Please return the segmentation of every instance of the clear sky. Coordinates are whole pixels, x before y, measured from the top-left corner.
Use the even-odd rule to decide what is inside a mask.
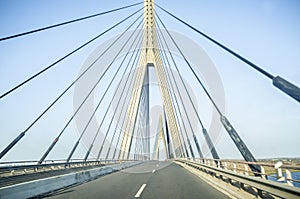
[[[232,0],[224,1],[218,0],[204,1],[200,0],[170,1],[156,0],[157,3],[174,14],[252,61],[274,75],[279,75],[300,86],[300,64],[299,60],[300,46],[300,2],[296,0],[256,0],[248,1]],[[270,157],[300,157],[299,143],[300,137],[300,104],[272,86],[271,81],[206,40],[194,32],[158,10],[159,14],[169,29],[185,35],[193,40],[205,50],[215,64],[223,82],[226,98],[226,114],[239,133],[255,156],[259,158]],[[138,8],[133,8],[121,11],[74,24],[22,37],[0,42],[0,90],[1,94],[90,39],[136,10]],[[10,95],[0,100],[0,151],[33,121],[46,107],[78,74],[83,63],[93,50],[102,43],[113,36],[122,32],[130,23],[126,23],[73,56],[62,62],[52,69]],[[0,0],[0,37],[2,37],[93,14],[137,2],[132,0],[121,1],[113,0],[109,1],[95,0],[64,0],[43,1],[33,0],[22,1],[12,0]],[[27,134],[24,138],[3,160],[38,159],[62,128],[70,116],[73,106],[72,102],[73,90],[71,90],[46,117],[37,123]],[[58,145],[48,158],[65,158],[77,136],[75,124],[71,124],[65,135],[60,141]],[[222,129],[220,138],[216,144],[221,157],[226,158],[241,158],[226,132]],[[85,148],[81,146],[76,157],[82,157]],[[202,92],[200,87],[193,84],[194,93]],[[203,116],[206,122],[210,119]]]

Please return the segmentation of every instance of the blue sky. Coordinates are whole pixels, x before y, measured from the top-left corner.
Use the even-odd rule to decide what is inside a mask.
[[[249,59],[274,75],[279,75],[300,86],[300,64],[299,60],[300,44],[300,2],[295,0],[259,0],[247,1],[229,0],[225,2],[220,0],[204,1],[187,0],[183,1],[168,1],[156,0],[157,3],[182,19]],[[165,14],[159,11],[160,15],[168,28],[190,37],[204,49],[213,61],[222,79],[226,97],[226,114],[256,157],[299,157],[300,104],[283,94],[271,84],[270,80],[245,65]],[[72,50],[137,9],[130,9],[51,30],[6,41],[0,42],[0,93],[2,93]],[[83,62],[95,48],[103,42],[122,31],[129,23],[122,26],[63,62],[43,75],[0,101],[0,149],[4,148],[8,143],[30,124],[33,120],[77,75]],[[0,37],[18,33],[115,8],[137,2],[130,0],[121,2],[116,0],[109,1],[93,0],[82,1],[76,0],[56,1],[34,1],[0,0]],[[30,159],[37,159],[63,126],[72,111],[72,90],[54,109],[29,132],[26,136],[3,160]],[[217,148],[223,158],[240,158],[239,154],[224,129],[217,144]],[[65,157],[61,152],[70,150],[70,143],[76,139],[75,133],[76,129],[72,124],[65,137],[68,141],[61,140],[50,158]],[[195,93],[202,92],[200,87],[193,83]],[[79,158],[85,152],[82,146],[77,155]],[[209,122],[209,117],[203,119]]]

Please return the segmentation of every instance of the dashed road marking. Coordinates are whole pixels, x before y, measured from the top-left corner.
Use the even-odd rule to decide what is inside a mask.
[[[138,191],[135,196],[135,198],[139,198],[141,194],[146,186],[146,184],[143,184]]]

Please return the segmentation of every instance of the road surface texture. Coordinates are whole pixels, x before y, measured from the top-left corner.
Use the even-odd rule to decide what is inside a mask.
[[[152,161],[108,175],[99,178],[81,185],[57,192],[46,198],[56,199],[70,198],[74,199],[91,198],[103,198],[108,199],[112,198],[115,199],[119,198],[126,199],[140,198],[145,199],[158,199],[162,198],[171,199],[181,199],[186,198],[191,199],[195,198],[212,199],[218,199],[229,198],[229,197],[220,192],[196,176],[180,166],[172,162],[164,162]]]

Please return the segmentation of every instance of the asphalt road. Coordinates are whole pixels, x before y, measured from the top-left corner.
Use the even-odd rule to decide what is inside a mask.
[[[216,199],[229,198],[229,197],[220,192],[196,176],[175,163],[169,162],[160,162],[154,161],[148,163],[142,164],[125,170],[101,177],[97,179],[81,185],[58,192],[47,198],[70,198],[74,199],[91,198],[103,198],[107,199],[112,198],[120,198],[124,199],[128,198],[157,199],[164,198],[181,199],[185,198],[194,199],[192,198]]]

